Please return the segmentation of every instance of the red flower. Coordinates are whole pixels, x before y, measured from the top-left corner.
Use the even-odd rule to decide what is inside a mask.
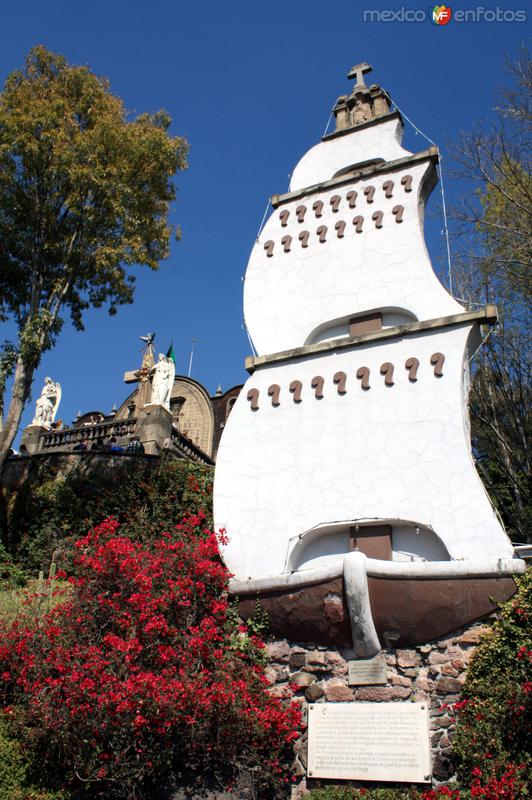
[[[76,543],[78,572],[67,599],[39,620],[17,625],[0,634],[0,670],[4,683],[0,686],[23,730],[32,731],[33,743],[42,745],[48,771],[52,766],[75,794],[90,781],[124,782],[126,774],[134,797],[149,771],[151,779],[170,764],[180,770],[191,762],[224,771],[241,757],[253,764],[265,786],[278,774],[284,782],[291,756],[288,746],[299,734],[301,712],[297,704],[286,708],[266,691],[267,681],[262,668],[255,661],[264,645],[256,635],[249,636],[245,653],[234,653],[234,630],[228,622],[227,584],[230,576],[219,558],[216,536],[204,528],[204,516],[187,517],[176,529],[144,544],[122,534],[117,520],[105,520]]]

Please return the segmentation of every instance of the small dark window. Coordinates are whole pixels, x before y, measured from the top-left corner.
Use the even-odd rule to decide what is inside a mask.
[[[173,418],[177,420],[179,417],[182,409],[185,402],[185,397],[172,397],[170,400],[170,408]]]

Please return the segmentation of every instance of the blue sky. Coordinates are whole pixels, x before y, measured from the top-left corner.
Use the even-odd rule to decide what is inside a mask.
[[[172,221],[182,226],[183,240],[173,245],[170,258],[155,273],[139,267],[135,302],[110,318],[104,310],[88,313],[83,334],[66,325],[55,349],[46,354],[35,378],[33,398],[21,424],[29,424],[45,374],[62,383],[63,399],[58,416],[69,423],[80,409],[109,411],[115,401],[118,405],[129,391],[122,381],[123,371],[138,366],[142,333],[157,331],[156,343],[164,352],[173,338],[178,372],[186,375],[192,337],[197,339],[192,375],[213,393],[220,382],[225,389],[246,379],[243,362],[250,349],[242,323],[242,277],[269,195],[287,190],[288,175],[300,156],[321,137],[337,95],[350,91],[346,73],[353,64],[366,60],[375,68],[369,80],[380,83],[417,126],[440,144],[443,151],[477,120],[492,116],[494,90],[505,82],[504,62],[530,37],[530,23],[450,23],[444,27],[425,22],[363,22],[364,9],[400,9],[403,4],[386,0],[380,3],[285,0],[266,3],[160,0],[142,3],[137,0],[94,0],[83,4],[65,0],[12,2],[4,0],[0,8],[0,81],[22,64],[29,48],[40,43],[107,78],[132,114],[166,108],[173,118],[172,133],[186,136],[191,146],[188,171],[178,177],[178,198],[172,209]],[[444,250],[436,191],[427,228],[428,245],[434,262],[442,258]],[[483,2],[484,9],[527,9],[524,0]],[[405,146],[420,151],[428,144],[407,127]],[[444,162],[447,191],[451,194],[464,190],[449,178],[450,163]],[[429,12],[428,3],[404,3],[406,9]],[[459,8],[477,8],[472,2]]]

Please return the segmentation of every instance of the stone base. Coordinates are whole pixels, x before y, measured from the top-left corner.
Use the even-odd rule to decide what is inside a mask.
[[[172,422],[173,418],[171,412],[163,406],[155,404],[146,404],[143,408],[138,411],[135,433],[139,438],[145,449],[145,453],[151,455],[158,455],[162,450],[161,444],[166,440],[170,440],[172,432]]]
[[[387,663],[387,684],[377,686],[349,686],[348,681],[348,662],[355,658],[353,649],[328,646],[302,645],[282,638],[267,645],[269,660],[266,672],[272,694],[287,701],[293,700],[301,706],[305,724],[308,718],[308,704],[326,702],[427,702],[429,706],[432,760],[433,786],[449,781],[455,775],[451,754],[451,742],[455,727],[451,704],[457,703],[465,678],[467,665],[482,634],[488,631],[487,626],[477,623],[467,628],[463,628],[442,639],[425,643],[411,648],[391,648],[381,651]],[[302,736],[296,743],[296,773],[300,779],[292,796],[296,800],[304,796],[307,790],[320,786],[320,781],[307,778],[307,734],[305,729]],[[353,786],[364,788],[376,787],[376,783],[348,782]],[[338,785],[346,785],[346,781],[338,781]]]
[[[20,443],[25,445],[30,455],[32,455],[40,451],[42,446],[42,439],[45,434],[49,433],[50,428],[39,425],[29,425],[24,431]]]
[[[163,412],[163,416],[168,415],[171,419],[172,415],[169,409],[164,406],[160,404],[152,403],[146,403],[139,411],[140,414],[152,414],[160,412]]]

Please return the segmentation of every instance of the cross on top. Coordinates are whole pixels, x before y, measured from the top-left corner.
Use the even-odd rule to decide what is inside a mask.
[[[347,76],[349,80],[355,78],[356,80],[355,86],[365,86],[364,78],[364,74],[372,71],[372,67],[366,62],[363,62],[354,66],[353,66]]]

